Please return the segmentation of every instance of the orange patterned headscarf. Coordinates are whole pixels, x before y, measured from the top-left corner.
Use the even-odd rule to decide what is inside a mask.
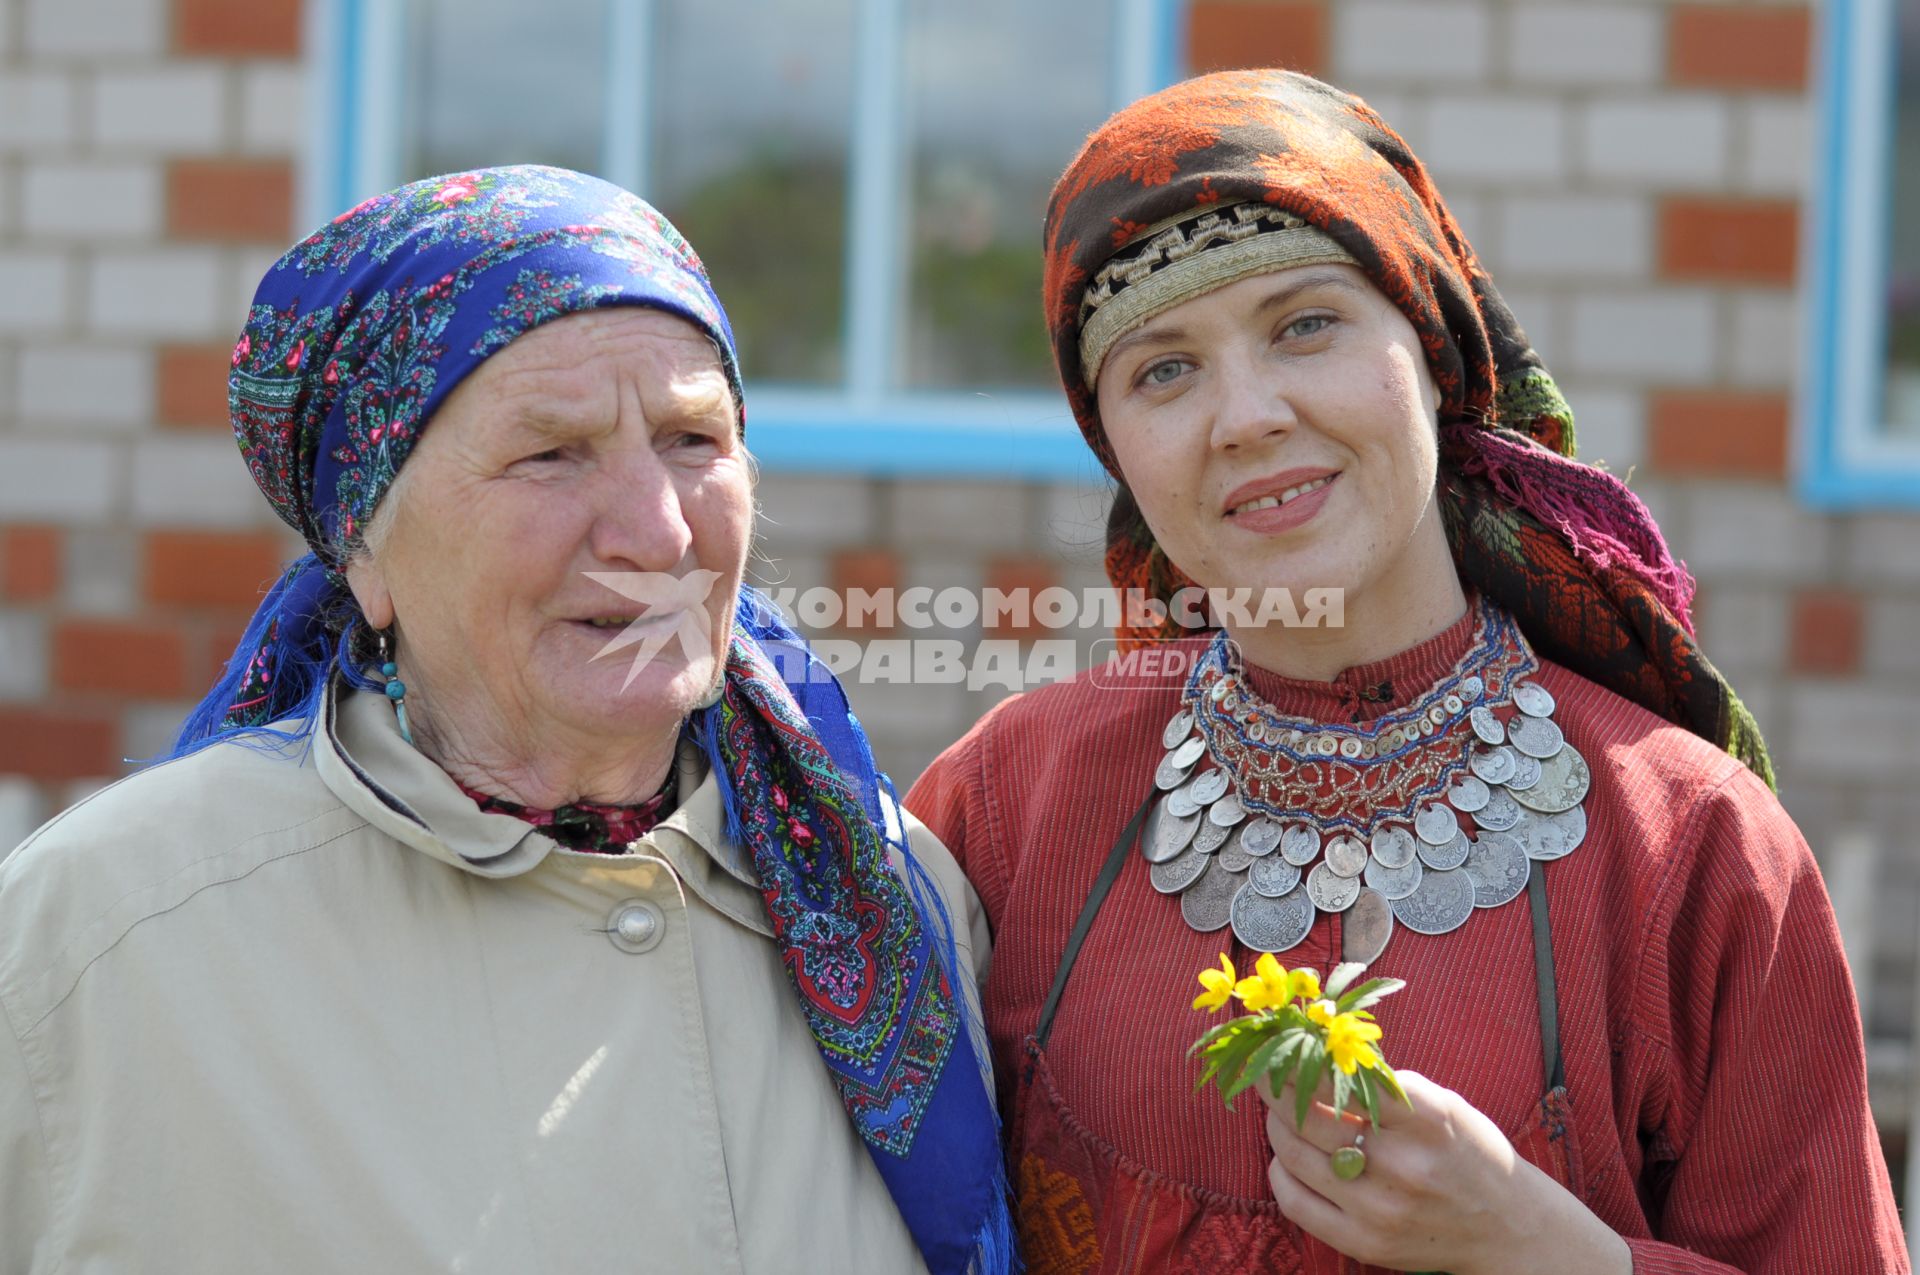
[[[1053,189],[1045,224],[1044,305],[1061,381],[1083,435],[1119,486],[1107,533],[1107,571],[1114,585],[1165,599],[1191,581],[1159,550],[1118,468],[1082,358],[1084,326],[1108,284],[1102,268],[1168,227],[1207,212],[1254,204],[1279,210],[1289,224],[1303,223],[1364,272],[1413,324],[1441,399],[1441,505],[1462,579],[1513,613],[1540,652],[1729,750],[1771,783],[1771,766],[1755,722],[1692,637],[1692,579],[1672,556],[1644,504],[1613,475],[1576,461],[1572,412],[1404,139],[1362,101],[1310,77],[1283,71],[1239,71],[1200,76],[1130,104],[1093,133]],[[1180,634],[1164,627],[1121,629],[1122,648]]]

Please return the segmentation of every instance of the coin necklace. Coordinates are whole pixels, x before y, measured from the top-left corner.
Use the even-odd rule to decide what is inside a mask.
[[[1252,691],[1236,645],[1218,634],[1196,665],[1161,741],[1167,751],[1154,776],[1161,795],[1150,810],[1139,843],[1156,890],[1179,897],[1183,919],[1200,932],[1228,927],[1252,950],[1282,953],[1304,940],[1320,912],[1343,913],[1343,959],[1370,962],[1385,948],[1396,923],[1422,934],[1443,934],[1460,927],[1476,909],[1496,908],[1524,892],[1534,863],[1561,858],[1585,840],[1590,767],[1553,721],[1554,696],[1531,678],[1539,664],[1512,617],[1483,599],[1476,602],[1475,640],[1450,673],[1408,706],[1362,724],[1330,724],[1282,714]]]

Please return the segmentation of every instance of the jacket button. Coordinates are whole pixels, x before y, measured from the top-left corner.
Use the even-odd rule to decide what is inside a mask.
[[[610,914],[606,932],[613,945],[626,952],[637,954],[646,952],[658,944],[664,934],[665,918],[658,906],[646,899],[629,899],[615,906]]]

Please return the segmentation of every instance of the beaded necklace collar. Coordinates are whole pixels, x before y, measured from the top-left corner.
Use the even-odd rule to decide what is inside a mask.
[[[1591,779],[1587,764],[1553,722],[1554,697],[1531,678],[1540,665],[1512,617],[1482,598],[1476,602],[1474,640],[1452,669],[1406,707],[1361,724],[1326,723],[1279,712],[1252,689],[1237,646],[1220,633],[1198,661],[1161,739],[1168,752],[1154,775],[1162,796],[1150,813],[1140,841],[1155,889],[1179,897],[1186,922],[1203,933],[1229,926],[1252,949],[1279,952],[1299,944],[1321,912],[1343,913],[1343,958],[1370,962],[1383,950],[1396,924],[1435,935],[1460,927],[1476,908],[1499,907],[1524,891],[1534,862],[1559,858],[1580,845],[1587,829],[1582,802]]]

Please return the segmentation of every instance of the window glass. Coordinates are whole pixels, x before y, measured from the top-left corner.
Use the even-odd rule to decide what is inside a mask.
[[[904,364],[903,382],[917,388],[1054,387],[1054,376],[1041,310],[1041,231],[1048,191],[1079,145],[1108,113],[1111,24],[1108,5],[1027,3],[1023,0],[973,0],[965,5],[907,0],[905,117],[910,127],[909,220],[901,240],[911,257],[904,338],[896,353]]]
[[[414,0],[408,13],[406,115],[401,152],[403,181],[466,168],[518,163],[546,163],[592,172],[599,166],[604,90],[605,0],[545,0],[537,6],[518,0]]]
[[[853,0],[657,0],[649,100],[651,172],[644,193],[673,220],[703,257],[736,330],[744,374],[761,381],[836,383],[844,377],[843,330],[848,153],[854,86]]]
[[[1907,0],[1899,6],[1896,81],[1893,94],[1892,161],[1889,174],[1888,275],[1885,300],[1887,345],[1884,417],[1894,435],[1920,440],[1920,0]]]

